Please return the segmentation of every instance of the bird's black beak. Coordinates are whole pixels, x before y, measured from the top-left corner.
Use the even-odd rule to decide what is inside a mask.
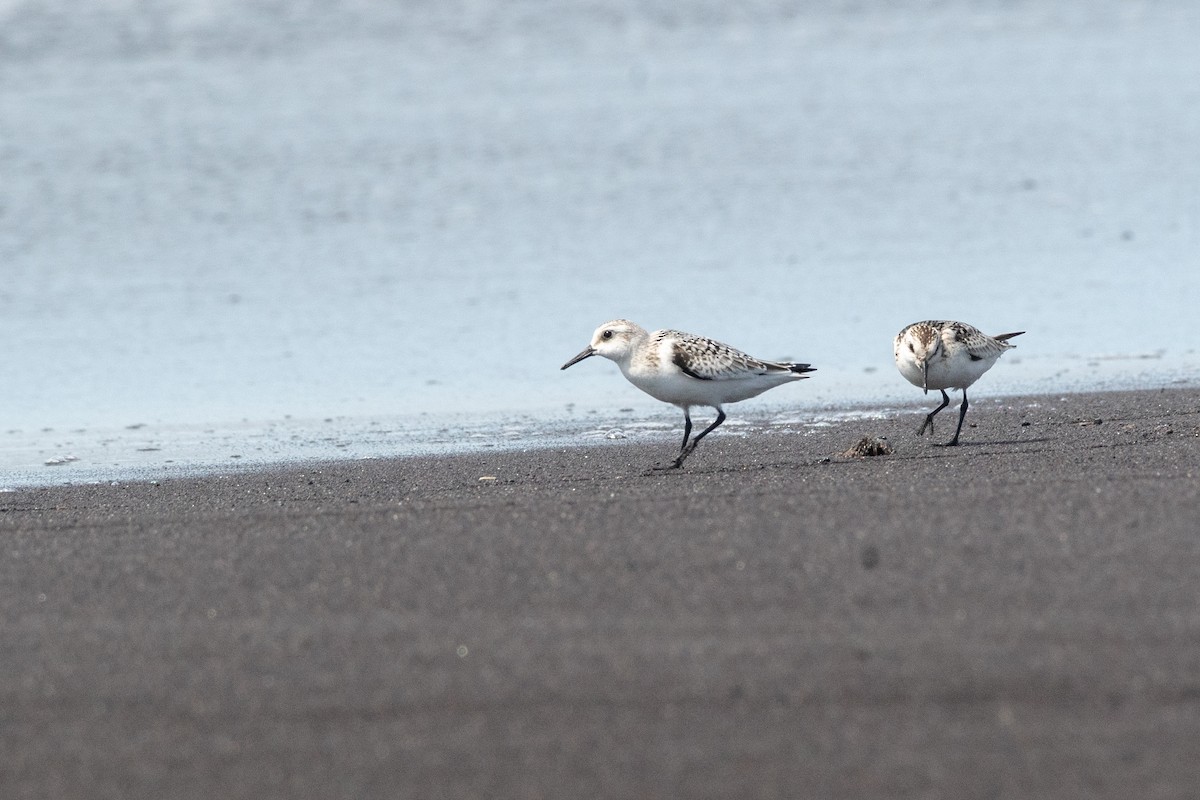
[[[929,393],[928,392],[927,379],[928,381],[928,360],[922,361],[923,381],[923,389],[925,394]]]
[[[562,371],[573,365],[596,354],[596,352],[590,345],[561,367]]]

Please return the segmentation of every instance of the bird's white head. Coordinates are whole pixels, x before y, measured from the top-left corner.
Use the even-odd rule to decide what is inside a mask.
[[[943,345],[940,330],[932,325],[924,323],[918,323],[908,327],[897,336],[895,347],[895,357],[898,363],[907,362],[916,366],[921,372],[923,389],[928,393],[928,372],[929,362],[941,353]]]
[[[635,323],[622,319],[618,319],[605,323],[594,332],[590,345],[560,368],[565,369],[593,355],[599,355],[619,363],[628,358],[641,340],[647,336],[647,332]]]

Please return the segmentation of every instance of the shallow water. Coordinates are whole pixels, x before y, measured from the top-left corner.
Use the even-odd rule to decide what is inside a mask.
[[[1027,330],[973,396],[1194,383],[1200,371],[1194,312],[1200,299],[1200,9],[1190,3],[1083,2],[840,4],[572,4],[509,3],[325,9],[264,3],[52,4],[0,2],[0,386],[0,486],[174,472],[189,466],[381,455],[491,445],[522,446],[635,422],[674,431],[678,412],[641,395],[598,358],[560,372],[600,323],[617,316],[712,335],[762,357],[812,361],[816,375],[738,407],[758,415],[920,400],[891,365],[890,339],[903,324],[931,316],[963,319],[991,332]]]

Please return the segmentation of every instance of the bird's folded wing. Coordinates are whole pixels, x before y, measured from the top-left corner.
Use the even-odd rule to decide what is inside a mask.
[[[751,376],[790,371],[787,366],[761,361],[723,343],[702,337],[677,332],[673,332],[676,339],[673,349],[672,361],[684,373],[701,380],[726,380],[743,379]]]

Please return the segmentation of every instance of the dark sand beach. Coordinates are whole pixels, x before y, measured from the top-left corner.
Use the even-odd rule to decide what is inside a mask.
[[[153,483],[35,489],[0,495],[0,620],[3,654],[0,796],[7,798],[728,797],[751,798],[1181,798],[1194,796],[1200,775],[1200,389],[974,400],[960,448],[940,448],[913,434],[930,402],[879,421],[851,421],[825,428],[716,432],[680,472],[644,474],[645,467],[674,453],[676,441],[614,442],[568,449],[345,463]],[[894,454],[863,459],[837,455],[867,434],[887,437]],[[936,442],[952,433],[952,407],[941,416]]]

